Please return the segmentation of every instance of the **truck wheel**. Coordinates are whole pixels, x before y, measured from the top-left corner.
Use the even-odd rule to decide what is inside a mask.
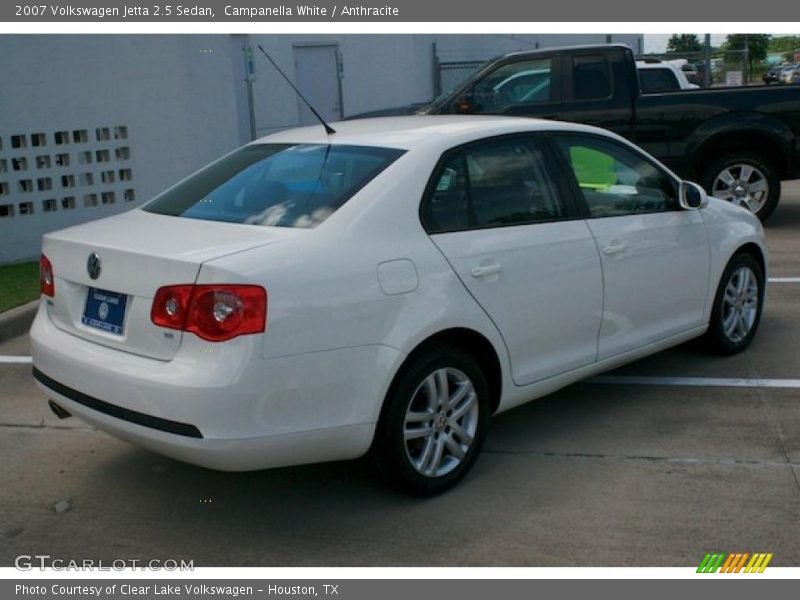
[[[440,493],[452,487],[470,470],[476,459],[488,429],[490,415],[488,387],[482,369],[472,356],[454,347],[445,346],[424,351],[401,370],[388,393],[371,452],[373,461],[379,473],[392,487],[415,495],[428,496]]]
[[[710,195],[724,200],[733,202],[748,209],[763,222],[771,215],[779,202],[781,187],[781,183],[775,167],[754,153],[736,152],[722,157],[712,162],[701,177],[701,183]]]
[[[705,336],[711,350],[719,354],[730,355],[742,351],[750,344],[758,327],[762,311],[764,295],[764,275],[759,263],[750,253],[739,253],[730,260],[720,280],[715,297],[708,331]]]

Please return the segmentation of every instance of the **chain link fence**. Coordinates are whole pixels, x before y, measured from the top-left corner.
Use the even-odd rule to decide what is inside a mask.
[[[766,61],[762,62],[751,61],[745,51],[732,51],[714,50],[708,55],[704,52],[652,54],[638,56],[637,60],[672,62],[682,70],[690,83],[703,87],[736,87],[746,85],[762,85],[766,83],[778,83],[775,77],[779,75],[780,68]],[[434,96],[438,96],[453,89],[479,69],[486,61],[480,60],[444,61],[434,54],[433,77]]]
[[[434,96],[436,97],[453,89],[477,71],[485,61],[439,61],[438,58],[434,58],[435,65],[434,74]]]
[[[761,85],[768,83],[779,83],[775,78],[779,70],[779,61],[773,64],[769,61],[752,61],[745,50],[714,50],[707,55],[705,52],[652,54],[643,55],[636,58],[640,60],[671,62],[682,69],[690,83],[694,83],[702,87],[731,87]],[[767,75],[771,69],[773,74]]]

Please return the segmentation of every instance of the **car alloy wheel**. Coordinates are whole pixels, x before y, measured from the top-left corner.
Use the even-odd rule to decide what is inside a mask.
[[[759,213],[766,204],[769,197],[769,184],[766,176],[760,169],[753,165],[744,163],[737,163],[724,168],[716,177],[712,185],[711,194],[716,197],[742,206],[755,214]]]
[[[740,252],[732,257],[719,280],[712,310],[709,327],[705,337],[711,349],[718,353],[728,355],[742,351],[750,344],[758,327],[763,306],[765,278],[762,265],[755,256],[748,252]]]
[[[387,393],[370,453],[372,462],[386,482],[399,490],[419,496],[429,496],[447,491],[469,472],[478,457],[490,423],[491,405],[485,367],[469,352],[450,343],[418,349],[398,371]]]
[[[472,382],[466,374],[455,368],[446,367],[437,369],[426,377],[414,392],[405,415],[404,434],[406,456],[417,472],[428,477],[440,477],[453,471],[465,458],[475,439],[479,415],[478,397]]]
[[[759,303],[759,285],[755,273],[747,266],[741,266],[734,271],[725,288],[722,309],[722,324],[724,333],[729,340],[736,344],[741,343],[751,331],[756,321]]]

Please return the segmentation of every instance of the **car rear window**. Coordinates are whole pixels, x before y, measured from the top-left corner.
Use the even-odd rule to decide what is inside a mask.
[[[311,228],[321,223],[402,154],[403,150],[387,148],[328,144],[258,144],[246,146],[216,161],[160,195],[143,207],[144,211],[172,216],[257,225]]]

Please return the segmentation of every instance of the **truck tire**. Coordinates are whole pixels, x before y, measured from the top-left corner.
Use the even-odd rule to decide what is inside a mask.
[[[733,202],[750,210],[763,222],[769,217],[778,205],[781,189],[781,182],[776,167],[771,163],[756,154],[742,151],[728,154],[713,161],[701,176],[701,183],[709,195]]]

